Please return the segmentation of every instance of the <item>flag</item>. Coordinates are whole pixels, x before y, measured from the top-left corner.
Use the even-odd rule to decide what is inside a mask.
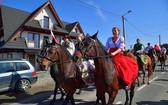
[[[50,31],[52,39],[52,41],[53,39],[55,43],[58,44],[59,44],[59,42],[55,37],[51,29]]]

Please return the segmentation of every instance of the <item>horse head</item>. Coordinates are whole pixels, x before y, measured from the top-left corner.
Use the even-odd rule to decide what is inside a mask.
[[[81,47],[77,49],[74,54],[74,60],[77,62],[81,62],[79,61],[83,58],[87,58],[86,59],[92,58],[97,56],[97,49],[98,51],[97,42],[97,36],[98,32],[96,33],[95,34],[91,36],[88,34],[87,35],[82,41],[82,46],[79,46]]]
[[[41,51],[39,56],[38,54],[38,58],[36,59],[39,64],[40,69],[44,70],[48,70],[47,69],[52,63],[60,61],[59,60],[59,54],[58,49],[59,51],[60,45],[58,44],[47,44],[45,47],[44,45]]]

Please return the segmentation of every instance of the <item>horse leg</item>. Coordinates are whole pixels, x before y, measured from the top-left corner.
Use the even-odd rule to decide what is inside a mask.
[[[130,93],[130,101],[129,105],[132,105],[132,100],[134,96],[135,83],[135,81],[134,81],[131,86]]]
[[[126,86],[125,89],[126,96],[126,100],[124,105],[128,105],[129,103],[129,86]]]
[[[75,105],[75,103],[73,95],[70,97],[71,103],[71,105]]]
[[[110,93],[109,96],[108,105],[112,105],[117,95],[118,91],[117,89],[117,91],[113,91],[111,95]]]
[[[61,88],[59,84],[58,83],[58,87],[61,92],[61,96],[60,100],[63,100],[64,98],[65,93],[62,88]]]
[[[53,105],[56,99],[56,95],[58,90],[58,83],[55,82],[55,87],[54,92],[54,96],[51,102],[50,101],[50,105]]]
[[[140,85],[140,81],[138,76],[136,78],[138,83],[137,83],[139,87]]]
[[[96,94],[97,97],[95,105],[98,105],[99,103],[99,99],[102,103],[102,105],[106,105],[105,94],[105,92],[100,94],[97,92],[97,96]]]
[[[75,93],[79,95],[80,95],[80,94],[82,90],[81,88],[77,90],[79,91],[77,92]]]
[[[155,70],[156,63],[153,63],[153,73]]]
[[[67,93],[65,100],[64,100],[62,105],[67,105],[70,99],[69,93],[68,95]],[[75,105],[75,104],[74,103],[74,105]]]
[[[145,69],[143,67],[142,71],[143,75],[143,84],[145,84],[145,78],[146,72],[145,74]]]

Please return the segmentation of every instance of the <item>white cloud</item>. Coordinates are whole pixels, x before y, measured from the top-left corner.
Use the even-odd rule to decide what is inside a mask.
[[[94,6],[99,17],[104,21],[106,21],[106,16],[105,18],[104,14],[99,6],[95,3],[91,1],[89,2],[88,3],[88,4]]]

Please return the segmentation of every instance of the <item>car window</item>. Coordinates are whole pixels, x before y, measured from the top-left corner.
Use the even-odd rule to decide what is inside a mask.
[[[25,70],[29,70],[30,68],[26,62],[16,62],[16,67],[17,71]]]
[[[0,63],[0,73],[4,73],[9,71],[13,71],[14,69],[14,63]]]

